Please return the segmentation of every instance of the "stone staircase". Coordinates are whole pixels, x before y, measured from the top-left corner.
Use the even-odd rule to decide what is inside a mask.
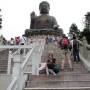
[[[83,62],[78,63],[74,63],[72,60],[73,68],[75,70],[71,71],[70,70],[68,65],[66,62],[65,69],[64,71],[60,71],[60,73],[56,76],[51,75],[47,76],[48,75],[43,74],[36,76],[38,75],[30,75],[29,73],[28,78],[25,84],[25,88],[22,90],[34,90],[32,89],[37,90],[58,90],[56,89],[61,90],[90,90],[90,73],[88,72],[87,71],[84,67],[82,63]],[[53,50],[54,51],[54,55],[57,61],[57,63],[61,65],[61,53],[59,48],[54,44],[47,44],[49,45],[45,45],[45,49],[42,56],[42,62],[45,62],[46,58],[48,53],[46,53],[50,50]]]
[[[7,49],[8,50],[4,50],[0,51],[0,74],[6,74],[7,72],[8,62],[8,58],[9,50]]]
[[[0,90],[7,90],[7,88],[10,84],[12,80],[12,76],[10,75],[4,74],[0,74]]]

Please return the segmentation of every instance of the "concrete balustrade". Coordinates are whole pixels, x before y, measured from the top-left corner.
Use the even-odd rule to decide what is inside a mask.
[[[84,36],[82,43],[82,45],[80,47],[80,57],[84,65],[89,72],[90,70],[90,45],[88,45],[85,37]]]

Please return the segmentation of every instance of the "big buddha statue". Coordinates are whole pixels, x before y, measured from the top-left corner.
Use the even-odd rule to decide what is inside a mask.
[[[30,16],[31,18],[30,29],[27,29],[25,32],[26,35],[30,35],[28,34],[34,32],[36,33],[37,31],[38,34],[42,32],[43,31],[45,32],[42,34],[46,34],[47,31],[47,34],[52,34],[50,33],[55,34],[55,31],[57,31],[58,35],[60,33],[60,29],[58,28],[59,26],[57,23],[56,19],[55,18],[55,17],[49,15],[50,6],[48,2],[47,1],[43,1],[39,4],[39,8],[40,14],[41,15],[37,16],[34,11],[32,12]]]
[[[44,1],[40,3],[39,8],[40,12],[40,16],[36,16],[35,13],[34,15],[32,11],[31,16],[31,26],[30,24],[31,29],[41,29],[50,28],[54,28],[54,26],[57,26],[57,22],[55,18],[54,17],[49,15],[50,6],[48,2]],[[34,23],[33,24],[33,22],[34,22]],[[32,26],[33,26],[33,27],[32,28]]]

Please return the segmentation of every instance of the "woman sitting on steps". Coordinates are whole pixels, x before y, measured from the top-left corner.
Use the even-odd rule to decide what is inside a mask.
[[[46,62],[40,64],[39,71],[40,74],[42,74],[46,72],[47,75],[52,74],[52,75],[56,75],[60,70],[60,65],[58,64],[56,64],[56,59],[55,59],[52,51],[51,50],[48,54],[48,56]]]
[[[54,57],[53,52],[49,52],[47,61],[46,62],[46,71],[47,75],[51,74],[56,75],[60,70],[60,68],[59,67],[55,67],[57,66],[56,61],[56,59]]]

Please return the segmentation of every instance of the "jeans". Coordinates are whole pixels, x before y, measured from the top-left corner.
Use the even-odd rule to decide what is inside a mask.
[[[73,50],[73,53],[74,61],[80,61],[79,52],[79,50]]]

